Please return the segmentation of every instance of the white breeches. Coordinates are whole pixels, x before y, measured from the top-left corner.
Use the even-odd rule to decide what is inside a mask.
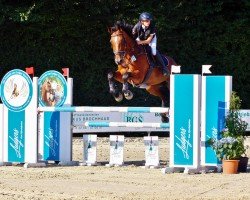
[[[149,45],[151,48],[152,55],[156,56],[154,55],[156,55],[157,48],[156,50],[157,46],[157,39],[156,35],[155,35],[149,44]]]

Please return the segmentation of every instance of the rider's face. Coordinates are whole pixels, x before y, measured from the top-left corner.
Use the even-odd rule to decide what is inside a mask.
[[[144,26],[148,27],[150,24],[150,20],[141,20],[141,22]]]

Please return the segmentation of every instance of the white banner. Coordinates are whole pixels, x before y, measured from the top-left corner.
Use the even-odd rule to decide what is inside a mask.
[[[99,132],[135,132],[154,131],[165,132],[170,130],[167,128],[149,128],[123,127],[85,127],[84,124],[87,121],[109,122],[136,122],[161,123],[161,117],[159,113],[132,113],[106,112],[77,112],[73,113],[73,133],[78,133]]]
[[[155,132],[162,132],[169,131],[169,129],[167,128],[129,128],[109,127],[86,127],[82,125],[87,121],[91,121],[114,122],[142,122],[157,123],[161,123],[161,117],[159,113],[130,113],[108,112],[74,112],[73,115],[73,125],[76,125],[73,129],[73,133],[77,133],[100,132],[144,132],[148,131]],[[240,110],[240,115],[244,121],[248,123],[247,131],[250,131],[250,110]]]

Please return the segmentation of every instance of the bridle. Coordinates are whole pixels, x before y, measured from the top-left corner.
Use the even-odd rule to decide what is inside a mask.
[[[121,50],[113,51],[114,55],[119,55],[121,58],[123,60],[127,52],[126,51],[127,47],[127,43],[122,33],[117,33],[119,34],[111,35],[111,37],[117,37],[121,35],[122,35],[122,37],[124,44],[125,45],[124,50]]]
[[[121,59],[121,61],[124,61],[125,56],[128,55],[132,56],[133,57],[137,57],[141,55],[146,54],[145,52],[140,52],[138,53],[137,51],[137,54],[135,50],[136,46],[135,48],[136,42],[132,47],[128,48],[127,42],[123,34],[123,33],[119,32],[121,33],[114,34],[114,33],[110,36],[113,37],[117,37],[121,35],[122,37],[122,41],[124,44],[124,49],[119,50],[115,51],[113,51],[114,55],[119,55]],[[129,66],[133,60],[131,59],[127,59],[127,62],[123,62],[122,66],[125,67]]]

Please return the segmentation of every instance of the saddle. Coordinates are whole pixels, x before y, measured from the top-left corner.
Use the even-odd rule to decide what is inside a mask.
[[[149,78],[152,72],[155,67],[161,67],[161,64],[157,62],[153,55],[152,56],[150,45],[149,47],[148,45],[143,48],[145,53],[146,53],[146,56],[149,64],[149,68],[145,76],[143,81],[140,85],[142,85],[146,83],[146,82]],[[167,58],[162,54],[160,54],[163,60],[165,65],[168,66],[169,62]],[[141,86],[137,86],[139,87]]]
[[[147,45],[144,49],[148,60],[149,66],[150,64],[150,68],[160,67],[161,65],[161,63],[158,63],[156,59],[154,57],[151,52],[151,50],[150,46]],[[162,58],[164,62],[165,66],[168,66],[169,62],[168,64],[168,60],[165,55],[162,54],[157,50],[160,55]]]

